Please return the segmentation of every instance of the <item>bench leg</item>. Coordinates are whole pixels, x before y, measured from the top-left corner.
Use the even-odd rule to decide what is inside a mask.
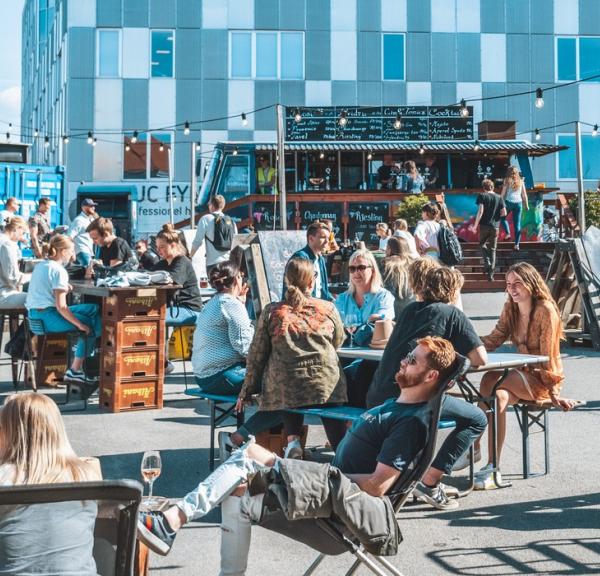
[[[521,423],[522,441],[523,474],[524,479],[529,478],[530,470],[529,441],[530,418],[528,406],[523,406],[521,409],[521,415],[522,419]]]
[[[215,447],[216,409],[214,401],[209,400],[210,410],[210,441],[209,464],[209,470],[212,472],[214,469],[214,451]]]
[[[518,421],[522,436],[522,444],[523,478],[526,479],[548,474],[550,470],[549,430],[548,409],[536,410],[531,410],[529,406],[525,405],[514,405],[514,410]],[[536,425],[544,435],[544,472],[536,473],[531,473],[530,454],[529,446],[530,430]]]
[[[549,438],[550,431],[549,426],[549,417],[548,410],[544,410],[543,422],[544,434],[544,440],[545,462],[545,474],[549,474],[550,470],[550,461]]]

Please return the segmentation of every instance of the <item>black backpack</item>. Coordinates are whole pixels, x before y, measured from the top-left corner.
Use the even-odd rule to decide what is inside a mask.
[[[222,252],[231,250],[233,241],[234,231],[234,224],[230,217],[223,215],[216,215],[214,222],[214,239],[210,241],[210,238],[206,237],[216,250]]]
[[[441,225],[437,237],[440,255],[440,261],[447,266],[454,266],[460,264],[463,259],[463,254],[459,239],[454,232],[449,226]]]

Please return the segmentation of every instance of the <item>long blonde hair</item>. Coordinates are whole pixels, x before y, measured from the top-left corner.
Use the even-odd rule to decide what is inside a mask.
[[[42,394],[28,392],[8,396],[0,412],[0,465],[12,465],[15,469],[14,484],[33,484],[86,481],[95,479],[91,466],[78,458],[74,452],[68,439],[61,415],[54,401]]]
[[[285,297],[285,302],[295,309],[301,309],[306,305],[309,295],[309,290],[312,285],[315,270],[312,261],[301,258],[292,258],[288,263],[285,270],[285,279],[287,287],[287,291]]]
[[[409,245],[405,238],[397,237],[391,237],[388,241],[386,249],[386,256],[383,261],[382,274],[383,284],[394,294],[394,290],[389,289],[394,286],[399,296],[408,291],[410,291],[409,282],[408,268],[412,261]]]
[[[359,249],[352,254],[349,260],[349,266],[353,265],[358,258],[362,258],[366,260],[368,264],[373,270],[371,281],[371,287],[370,292],[375,293],[382,289],[383,283],[380,271],[376,261],[371,251],[367,249]],[[348,294],[354,295],[356,291],[354,284],[350,281],[348,289]]]
[[[504,185],[514,190],[520,190],[522,182],[522,179],[518,170],[516,166],[510,166],[508,167],[504,181]]]

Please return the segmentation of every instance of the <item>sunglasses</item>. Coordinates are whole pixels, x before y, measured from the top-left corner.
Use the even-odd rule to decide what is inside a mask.
[[[358,272],[363,272],[367,270],[369,268],[371,268],[371,266],[363,265],[358,265],[356,266],[349,266],[348,269],[351,274]]]

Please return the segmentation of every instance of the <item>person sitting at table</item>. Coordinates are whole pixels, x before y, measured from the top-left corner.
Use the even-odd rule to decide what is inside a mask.
[[[520,370],[512,369],[496,391],[497,429],[497,463],[499,463],[506,432],[506,408],[522,400],[543,402],[549,400],[555,408],[567,411],[575,407],[575,401],[561,397],[560,393],[564,380],[560,351],[560,341],[563,335],[560,313],[542,277],[531,264],[523,262],[511,265],[506,276],[506,285],[508,297],[494,330],[482,339],[487,351],[493,351],[509,339],[516,348],[517,353],[549,356],[549,361],[539,366]],[[492,459],[493,443],[488,435],[488,463],[476,474],[475,489],[483,490],[495,487]],[[481,396],[490,397],[495,386],[503,372],[491,371],[484,374],[480,386]],[[476,443],[478,450],[480,441]]]
[[[410,194],[419,194],[423,191],[425,184],[423,178],[417,169],[415,162],[411,160],[409,160],[404,163],[404,168],[406,172],[406,176],[404,184],[403,191]]]
[[[202,391],[212,394],[229,395],[239,395],[246,373],[245,362],[254,334],[254,328],[248,315],[245,304],[248,287],[240,270],[232,261],[218,263],[210,272],[210,284],[218,293],[209,300],[199,314],[193,341],[192,362],[196,382]]]
[[[100,248],[99,253],[100,261],[93,262],[107,267],[116,267],[126,264],[137,265],[137,258],[128,243],[122,238],[115,236],[111,219],[99,217],[88,225],[87,231],[95,245]]]
[[[440,215],[440,211],[438,207],[430,203],[425,205],[422,210],[422,220],[417,223],[414,233],[417,249],[420,255],[429,257],[434,259],[439,260],[439,250],[438,235],[440,228],[440,223],[437,221]]]
[[[438,336],[449,341],[457,352],[468,358],[473,366],[483,366],[487,360],[486,351],[469,318],[460,310],[451,304],[455,300],[463,282],[463,277],[459,271],[433,264],[426,258],[412,263],[409,269],[410,281],[417,300],[404,308],[394,328],[367,393],[367,406],[371,408],[380,405],[396,394],[394,381],[397,359],[405,356],[412,347],[415,340],[427,336]],[[482,410],[466,401],[450,396],[444,397],[440,419],[456,421],[456,425],[438,451],[429,469],[415,488],[414,494],[422,500],[438,509],[445,510],[457,508],[459,503],[449,497],[459,495],[457,490],[442,483],[443,474],[450,475],[453,469],[469,465],[466,460],[459,461],[473,443],[483,432],[487,424],[486,416]],[[430,268],[424,276],[421,272],[428,267]]]
[[[391,232],[387,223],[383,222],[376,223],[375,232],[379,239],[379,244],[378,249],[381,251],[385,251],[387,244],[388,240],[391,236]]]
[[[25,303],[30,319],[42,320],[45,333],[62,333],[78,330],[87,335],[87,356],[94,354],[96,340],[101,334],[101,325],[98,305],[89,303],[67,306],[67,295],[71,290],[68,273],[65,268],[74,258],[74,243],[68,236],[56,235],[50,240],[47,259],[37,264],[33,270]],[[86,348],[84,337],[79,337],[77,343],[74,359],[64,375],[65,380],[85,383],[88,380],[83,370]]]
[[[6,505],[0,513],[0,574],[76,574],[84,576],[95,576],[97,572],[93,555],[94,531],[97,513],[97,503],[88,501],[75,501],[43,505],[21,506],[16,514],[14,508]],[[92,464],[77,457],[69,442],[59,410],[55,402],[46,395],[32,392],[24,392],[6,397],[0,413],[0,486],[15,486],[94,481],[101,480],[100,474]]]
[[[324,222],[316,221],[309,225],[306,232],[307,236],[307,245],[293,254],[290,260],[296,258],[302,258],[310,261],[314,268],[315,280],[313,286],[312,296],[318,298],[329,301],[333,301],[333,297],[329,290],[328,284],[327,263],[323,256],[323,252],[329,243],[330,233],[328,226]],[[284,288],[283,286],[284,297],[287,288],[284,280]]]
[[[369,534],[376,533],[381,537],[391,536],[394,525],[380,526],[382,499],[415,460],[425,445],[431,420],[430,402],[438,393],[440,383],[450,375],[455,367],[456,355],[450,343],[440,338],[428,337],[418,341],[416,347],[402,361],[396,361],[396,398],[374,409],[355,421],[336,452],[333,464],[351,483],[351,491],[341,490],[331,496],[342,510],[352,503],[363,512],[363,517],[355,518],[361,530]],[[321,510],[324,490],[320,475],[328,472],[329,464],[300,461],[293,466],[257,444],[249,442],[182,499],[163,512],[155,511],[141,512],[138,518],[138,536],[151,550],[163,555],[168,554],[180,529],[187,523],[205,515],[222,503],[221,575],[241,575],[246,574],[251,535],[251,520],[256,522],[262,508],[263,494],[253,495],[246,488],[251,475],[271,469],[281,473],[282,467],[297,488],[299,500],[317,505],[311,511]],[[327,499],[330,506],[334,503]]]
[[[383,287],[393,295],[394,299],[394,319],[397,320],[401,312],[405,306],[414,300],[414,296],[409,283],[408,272],[408,268],[412,260],[408,243],[404,238],[396,237],[391,237],[387,243],[386,252],[386,256],[381,262],[380,266],[383,283]]]
[[[283,423],[287,434],[286,456],[301,458],[302,452],[300,441],[303,422],[302,415],[285,411],[289,408],[344,404],[347,400],[346,381],[336,352],[343,342],[345,336],[342,321],[333,303],[310,296],[315,282],[313,265],[308,259],[292,258],[287,264],[285,274],[287,289],[284,299],[267,305],[261,313],[247,359],[246,377],[236,407],[240,412],[253,394],[258,394],[259,410],[229,438],[225,433],[218,437],[222,454],[229,442],[238,447],[251,436]],[[322,420],[331,446],[336,447],[345,432],[344,421]]]
[[[10,309],[23,308],[27,294],[23,292],[23,285],[29,281],[29,275],[20,272],[19,267],[19,251],[18,242],[24,241],[27,225],[24,219],[18,216],[12,216],[5,225],[3,232],[0,232],[0,309]]]
[[[393,236],[402,238],[406,240],[409,246],[410,254],[411,258],[419,258],[419,254],[417,250],[414,236],[408,231],[408,222],[404,219],[398,219],[394,221],[393,228],[394,229]]]
[[[139,239],[135,245],[135,251],[139,263],[140,269],[147,271],[153,271],[156,264],[160,261],[160,257],[149,246],[148,240],[144,239]]]

